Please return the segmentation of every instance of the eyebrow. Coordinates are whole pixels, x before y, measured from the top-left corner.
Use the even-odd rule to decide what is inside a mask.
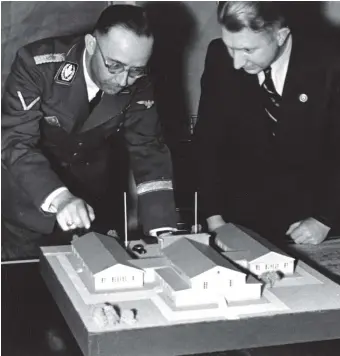
[[[230,49],[235,50],[253,50],[259,48],[255,46],[256,47],[247,47],[237,48],[230,46],[226,46]]]

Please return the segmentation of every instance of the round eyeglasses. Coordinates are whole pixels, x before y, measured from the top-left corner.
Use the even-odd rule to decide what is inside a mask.
[[[112,74],[119,74],[123,72],[127,72],[129,77],[135,79],[139,78],[146,75],[147,73],[147,67],[129,67],[126,65],[120,62],[115,60],[111,60],[112,63],[109,64],[105,58],[105,57],[97,39],[96,38],[96,43],[103,60],[103,62],[108,71]]]

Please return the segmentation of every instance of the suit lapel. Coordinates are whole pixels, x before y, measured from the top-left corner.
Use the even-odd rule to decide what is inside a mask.
[[[303,46],[297,41],[293,40],[292,51],[284,86],[281,105],[280,128],[277,134],[288,135],[294,135],[294,132],[300,134],[303,129],[308,123],[309,116],[307,114],[309,107],[309,102],[313,96],[311,92],[314,86],[311,82],[315,80],[308,69],[308,58],[309,54],[304,51]]]

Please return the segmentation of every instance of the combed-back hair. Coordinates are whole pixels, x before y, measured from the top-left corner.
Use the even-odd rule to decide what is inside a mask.
[[[101,34],[107,34],[109,30],[113,27],[118,26],[122,27],[133,32],[139,36],[144,36],[149,37],[153,35],[153,32],[150,26],[146,11],[142,8],[134,5],[128,5],[118,4],[109,6],[102,12],[94,28],[94,32],[98,32]]]
[[[231,32],[238,32],[245,28],[258,32],[272,28],[275,25],[279,25],[279,27],[283,27],[287,26],[282,3],[278,1],[226,1],[219,3],[217,12],[218,14],[218,22],[227,30]]]

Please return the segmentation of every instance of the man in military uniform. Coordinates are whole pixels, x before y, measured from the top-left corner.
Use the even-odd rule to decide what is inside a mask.
[[[137,187],[140,220],[145,234],[155,234],[161,231],[175,229],[177,220],[172,187],[172,171],[170,154],[162,138],[151,85],[146,72],[146,66],[152,51],[153,38],[144,9],[128,5],[114,5],[104,9],[92,33],[80,38],[68,37],[41,40],[21,48],[18,52],[6,84],[2,105],[2,187],[4,223],[14,235],[30,237],[18,242],[22,245],[32,242],[31,236],[49,235],[57,225],[64,231],[71,231],[78,228],[90,229],[91,223],[101,219],[102,212],[107,209],[108,194],[111,182],[108,173],[110,158],[110,144],[112,137],[120,135],[129,154],[129,163],[133,172]]]

